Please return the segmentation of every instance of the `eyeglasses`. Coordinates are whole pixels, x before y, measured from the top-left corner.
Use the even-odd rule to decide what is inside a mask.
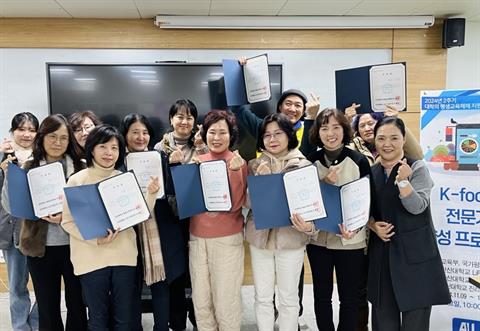
[[[58,141],[59,142],[62,144],[67,144],[69,141],[69,137],[67,136],[58,136],[55,134],[47,134],[45,137],[48,142],[50,143],[54,143]]]
[[[80,127],[74,130],[74,133],[83,133],[83,131],[87,132],[88,133],[96,126],[94,125],[90,124],[92,125],[86,125],[82,127]]]
[[[263,135],[263,140],[268,141],[272,139],[273,138],[275,140],[279,139],[285,132],[281,131],[276,131],[278,132],[271,133],[273,134],[267,133]]]

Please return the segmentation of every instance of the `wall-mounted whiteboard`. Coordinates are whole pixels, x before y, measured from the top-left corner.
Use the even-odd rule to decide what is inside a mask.
[[[8,134],[11,118],[17,113],[23,111],[29,111],[33,113],[41,120],[48,115],[48,100],[46,66],[46,62],[89,63],[120,63],[124,64],[133,63],[153,63],[157,61],[186,61],[190,63],[221,63],[222,59],[233,59],[243,56],[251,57],[262,53],[267,53],[269,57],[269,63],[283,64],[283,89],[296,88],[308,94],[312,92],[320,96],[321,107],[335,107],[335,93],[334,74],[335,70],[375,64],[391,63],[391,49],[364,49],[292,50],[144,50],[122,49],[115,50],[83,49],[0,49],[0,139]],[[188,91],[185,91],[185,97],[188,97]]]

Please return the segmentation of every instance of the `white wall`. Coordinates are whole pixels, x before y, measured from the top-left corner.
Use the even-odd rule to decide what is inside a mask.
[[[472,22],[466,21],[465,46],[461,47],[455,47],[448,49],[447,62],[447,83],[446,85],[448,89],[465,89],[480,88],[480,21]]]
[[[322,106],[335,106],[335,94],[334,73],[335,69],[342,69],[373,64],[387,63],[391,61],[391,50],[387,49],[295,50],[244,51],[240,50],[231,51],[225,50],[129,50],[55,49],[0,49],[0,139],[6,135],[13,115],[22,111],[29,111],[35,114],[41,120],[48,115],[48,104],[46,66],[46,62],[95,63],[154,63],[155,61],[184,60],[190,63],[219,63],[226,58],[235,59],[242,55],[252,56],[267,52],[269,56],[269,62],[283,65],[283,89],[298,88],[308,93],[313,91],[320,96]],[[185,95],[189,96],[186,90]]]

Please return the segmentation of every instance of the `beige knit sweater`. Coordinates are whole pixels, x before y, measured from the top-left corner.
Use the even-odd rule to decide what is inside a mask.
[[[75,275],[82,275],[105,267],[114,266],[136,266],[137,260],[136,234],[133,228],[129,228],[120,232],[116,238],[111,242],[107,244],[97,245],[97,239],[88,240],[84,240],[78,229],[72,216],[66,200],[65,199],[63,210],[62,226],[70,235],[70,242],[71,260],[74,267],[74,271]],[[94,163],[93,166],[83,170],[71,176],[67,183],[66,187],[93,184],[112,176],[119,174],[121,172],[111,168],[104,168]]]

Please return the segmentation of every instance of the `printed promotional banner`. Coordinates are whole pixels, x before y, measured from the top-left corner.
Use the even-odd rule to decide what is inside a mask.
[[[421,91],[421,143],[430,172],[435,184],[431,197],[432,214],[435,225],[437,240],[443,260],[444,267],[453,302],[447,306],[437,306],[432,308],[431,330],[448,331],[465,331],[480,330],[480,289],[469,282],[469,278],[480,275],[480,132],[480,89],[473,90]]]

